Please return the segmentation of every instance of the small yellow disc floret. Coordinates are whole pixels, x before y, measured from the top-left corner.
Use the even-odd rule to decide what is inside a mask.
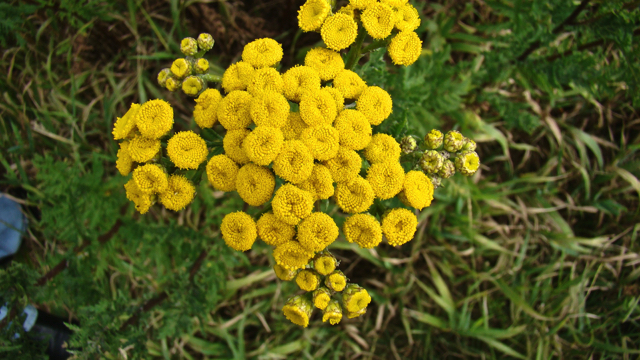
[[[164,192],[168,186],[168,178],[166,173],[161,166],[154,164],[146,164],[138,167],[134,170],[132,179],[134,180],[137,187],[141,192],[149,194],[160,193]]]
[[[274,92],[280,94],[282,94],[284,90],[284,83],[282,75],[274,68],[267,67],[255,71],[247,86],[247,91],[254,96],[259,96],[267,92]]]
[[[303,94],[307,91],[312,90],[319,90],[321,85],[320,77],[317,71],[310,67],[297,65],[285,72],[282,76],[284,83],[284,94],[287,99],[294,102],[300,102]]]
[[[377,198],[384,200],[389,199],[397,195],[402,190],[404,182],[405,174],[401,165],[397,162],[385,162],[383,163],[376,163],[371,165],[367,172],[367,180],[371,185]]]
[[[359,111],[351,109],[348,109],[341,112],[337,118],[334,125],[339,134],[340,145],[351,150],[362,150],[370,143],[372,136],[372,129],[370,124],[366,117]]]
[[[281,128],[285,126],[290,112],[290,106],[286,98],[281,94],[274,92],[265,92],[260,96],[254,97],[254,98],[251,104],[250,114],[253,121],[257,126],[263,126]]]
[[[249,63],[242,61],[233,64],[225,71],[223,75],[221,84],[226,93],[236,90],[246,90],[247,87],[254,74],[255,70]]]
[[[371,141],[365,150],[364,153],[365,158],[371,163],[388,162],[399,161],[401,154],[401,150],[400,146],[394,138],[386,134],[378,133],[373,136]]]
[[[138,129],[142,135],[148,138],[158,139],[171,130],[173,125],[173,110],[168,103],[159,99],[158,99],[145,102],[136,114],[135,122]]]
[[[330,171],[323,165],[319,164],[315,164],[311,173],[308,179],[298,185],[300,189],[310,192],[314,196],[314,200],[327,199],[334,195],[333,180]]]
[[[152,139],[144,137],[140,135],[136,135],[129,143],[128,152],[132,160],[140,163],[147,162],[151,160],[160,152],[161,146],[161,141],[157,139]]]
[[[240,129],[236,130],[229,130],[226,134],[223,139],[223,147],[226,155],[234,161],[239,164],[245,164],[250,161],[243,149],[242,146],[245,138],[250,134],[250,130],[246,129]]]
[[[335,200],[339,207],[346,213],[351,213],[353,214],[367,211],[373,203],[375,195],[371,185],[364,178],[357,176],[351,183],[338,183],[335,192]]]
[[[310,127],[304,130],[300,136],[300,140],[305,144],[314,158],[321,161],[328,161],[336,156],[340,147],[339,141],[340,139],[338,130],[328,125],[321,125],[314,127]]]
[[[395,26],[397,30],[404,31],[414,31],[420,26],[421,22],[417,9],[408,3],[403,6],[399,8],[396,14],[396,22]]]
[[[218,120],[223,127],[228,130],[233,130],[242,129],[248,127],[252,122],[250,114],[250,105],[252,100],[252,96],[250,93],[243,91],[233,91],[220,101],[217,112]]]
[[[310,126],[331,125],[337,116],[337,106],[334,97],[326,88],[322,89],[319,88],[311,90],[305,92],[301,99],[299,108],[301,117],[306,124]]]
[[[361,20],[368,34],[375,39],[384,39],[390,35],[394,27],[396,20],[396,16],[391,6],[381,3],[374,3],[366,8],[361,15]]]
[[[256,164],[266,166],[268,165],[277,157],[281,150],[284,142],[284,138],[281,130],[277,128],[264,126],[258,126],[243,140],[243,150],[250,160]]]
[[[333,180],[338,183],[344,182],[349,183],[357,177],[360,171],[362,164],[362,160],[358,154],[353,150],[347,149],[343,147],[340,147],[335,157],[325,162],[324,165],[328,168],[331,173]]]
[[[319,30],[325,20],[331,12],[331,7],[328,1],[324,0],[307,0],[300,8],[298,12],[298,24],[301,30],[306,32]]]

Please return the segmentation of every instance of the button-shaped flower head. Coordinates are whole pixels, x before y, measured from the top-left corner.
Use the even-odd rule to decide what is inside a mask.
[[[337,204],[344,212],[353,214],[367,211],[373,203],[375,195],[370,183],[360,176],[356,176],[353,181],[349,183],[343,182],[337,184],[335,192],[335,199]]]
[[[288,116],[285,124],[282,128],[283,135],[285,140],[294,140],[299,139],[301,134],[305,129],[309,127],[302,119],[299,112],[290,112]]]
[[[244,151],[242,145],[246,137],[250,134],[250,130],[246,129],[239,129],[237,130],[228,130],[226,134],[223,139],[223,147],[226,155],[234,161],[239,164],[245,164],[250,161],[248,157]]]
[[[331,294],[330,290],[324,287],[319,288],[313,292],[313,303],[315,307],[321,310],[324,310],[328,305],[331,299]]]
[[[219,91],[215,89],[207,89],[198,96],[195,100],[196,103],[194,111],[194,119],[197,125],[201,128],[212,128],[215,124],[217,120],[217,110],[222,98],[222,97]]]
[[[137,211],[141,214],[147,213],[150,208],[155,202],[156,196],[152,194],[140,191],[134,179],[132,177],[124,186],[125,190],[127,199],[133,202]]]
[[[311,316],[313,310],[313,306],[310,300],[303,296],[297,295],[288,299],[286,303],[283,308],[283,313],[286,318],[295,324],[306,328],[309,323],[309,319]]]
[[[159,99],[158,99],[145,102],[136,114],[135,122],[140,133],[144,136],[148,138],[158,139],[170,131],[173,125],[173,110],[168,103]]]
[[[361,21],[370,36],[375,39],[384,39],[389,36],[394,28],[396,21],[396,16],[391,6],[381,3],[374,3],[366,8],[361,15]]]
[[[338,52],[329,49],[318,47],[308,51],[305,57],[304,62],[305,65],[317,71],[322,81],[328,81],[334,79],[339,72],[345,68],[345,64],[342,58]]]
[[[223,75],[221,84],[223,89],[228,93],[235,90],[246,90],[246,89],[254,74],[256,69],[247,62],[241,61],[240,62],[230,65],[226,70]]]
[[[272,201],[273,212],[277,216],[279,220],[291,225],[296,225],[303,219],[311,214],[313,207],[313,197],[309,192],[302,190],[291,184],[285,184],[278,189]]]
[[[365,82],[361,79],[359,75],[354,72],[346,69],[339,72],[336,76],[334,80],[333,85],[342,94],[345,99],[358,99],[367,86]]]
[[[358,154],[353,150],[347,149],[343,147],[340,147],[335,157],[332,158],[324,163],[324,164],[329,170],[334,181],[338,183],[344,182],[349,183],[353,181],[359,174],[362,164],[362,160]]]
[[[247,85],[247,91],[254,96],[259,96],[266,92],[274,92],[280,94],[282,94],[284,90],[284,81],[282,76],[276,69],[269,67],[266,68],[258,69],[253,74]]]
[[[296,282],[300,289],[309,292],[316,290],[320,285],[320,275],[312,269],[304,269],[299,271],[296,277]]]
[[[159,195],[160,202],[169,210],[178,211],[183,209],[194,200],[195,192],[195,187],[184,175],[171,175],[168,180],[168,186],[166,190]]]
[[[327,18],[324,22],[321,28],[321,37],[328,48],[333,50],[338,51],[348,48],[356,39],[358,28],[357,24],[353,18],[347,14],[337,13]]]
[[[382,240],[382,229],[380,224],[376,218],[369,214],[357,214],[349,217],[345,222],[343,226],[343,232],[347,241],[358,244],[362,248],[366,248],[368,249],[373,248],[379,244]]]
[[[299,242],[295,241],[289,241],[276,247],[273,252],[274,259],[276,263],[285,268],[291,270],[295,270],[300,269],[306,266],[311,258],[313,257],[314,253],[301,246]]]
[[[297,274],[297,270],[289,270],[278,264],[274,264],[274,271],[276,275],[280,280],[285,281],[289,281],[293,280],[296,276]]]
[[[395,26],[397,30],[404,31],[414,31],[420,26],[421,22],[417,9],[408,3],[403,6],[399,8],[396,14],[396,21]]]
[[[214,189],[227,192],[236,190],[236,180],[239,169],[238,165],[229,157],[227,155],[221,154],[212,157],[208,162],[206,168],[207,177]]]
[[[329,321],[331,325],[337,325],[341,321],[342,317],[342,308],[337,300],[333,299],[327,305],[323,312],[323,322]]]
[[[298,184],[297,186],[303,190],[307,191],[313,195],[315,200],[327,199],[334,195],[334,191],[333,180],[330,172],[326,166],[319,164],[314,164],[311,174],[304,182]]]
[[[273,213],[269,212],[263,214],[257,222],[257,227],[258,235],[263,241],[269,245],[276,246],[276,247],[292,240],[296,233],[294,226],[281,222]]]
[[[230,247],[238,251],[245,251],[250,250],[257,237],[256,225],[251,216],[241,211],[229,213],[223,219],[220,227],[224,241]]]
[[[337,261],[335,257],[328,251],[324,251],[319,253],[314,257],[313,262],[313,266],[316,271],[320,274],[325,276],[331,273],[335,270],[337,265]]]
[[[269,38],[264,38],[262,39],[258,39],[250,43],[245,46],[242,55],[242,59],[257,69],[267,67],[273,66],[280,62],[283,56],[283,52],[281,44],[274,40]]]
[[[250,105],[253,97],[248,92],[242,91],[232,91],[224,98],[223,98],[218,107],[218,113],[217,111],[218,120],[223,127],[228,130],[232,130],[243,129],[249,126],[252,122],[250,114]]]
[[[273,174],[269,169],[252,163],[248,163],[241,168],[238,172],[236,180],[236,189],[240,197],[248,204],[252,206],[258,206],[262,205],[271,199],[275,185],[275,178]]]
[[[146,138],[145,136],[137,135],[129,142],[128,151],[133,161],[140,163],[151,161],[160,152],[161,146],[161,141],[157,139]]]
[[[167,153],[171,161],[180,169],[197,169],[201,163],[206,160],[208,153],[205,141],[197,134],[191,131],[183,131],[175,134],[167,143]]]
[[[262,126],[280,128],[284,127],[287,123],[288,118],[290,111],[290,106],[286,98],[281,94],[274,92],[265,92],[254,98],[251,104],[250,114],[253,121],[257,126]]]
[[[312,172],[314,163],[313,162],[313,157],[309,150],[301,140],[290,140],[289,141],[285,141],[279,154],[274,161],[273,168],[274,172],[280,177],[294,184],[300,183],[308,179]]]
[[[127,138],[132,137],[135,131],[136,127],[136,115],[140,109],[141,106],[138,104],[132,103],[130,108],[127,112],[122,118],[118,117],[114,125],[114,128],[112,133],[114,137],[114,140],[119,140]]]
[[[402,208],[397,208],[390,211],[383,217],[382,224],[382,230],[387,239],[388,243],[393,246],[399,246],[412,240],[417,228],[417,219],[415,215],[412,211]]]
[[[403,190],[400,194],[400,198],[405,205],[421,210],[426,207],[430,206],[433,199],[434,187],[429,177],[420,171],[410,171],[405,176]]]
[[[297,229],[298,231],[297,236],[301,245],[310,250],[316,252],[324,249],[336,240],[339,234],[339,230],[333,219],[327,214],[320,212],[314,212],[299,224]]]
[[[438,151],[434,150],[428,150],[423,153],[421,158],[418,163],[421,168],[425,173],[430,174],[434,174],[439,172],[442,167],[444,163],[444,158]]]
[[[304,143],[309,150],[311,155],[316,159],[322,161],[330,160],[336,156],[340,147],[339,139],[339,132],[334,127],[327,125],[317,125],[319,126],[309,127],[303,131],[300,136],[300,140]]]
[[[378,133],[373,136],[371,141],[365,150],[364,153],[365,158],[371,163],[389,162],[394,161],[399,161],[401,153],[401,148],[397,141],[392,137],[386,134]]]
[[[156,194],[164,192],[167,188],[168,184],[168,178],[166,173],[162,167],[156,164],[147,164],[138,167],[134,170],[132,178],[140,191],[149,194]]]
[[[284,94],[287,99],[294,102],[300,102],[303,94],[307,91],[312,90],[319,90],[321,85],[320,77],[317,71],[310,67],[297,65],[285,72],[282,76],[284,83]]]
[[[338,292],[342,291],[345,287],[347,283],[347,278],[341,271],[337,270],[330,274],[325,277],[325,286],[330,289],[334,291]]]
[[[363,288],[355,284],[348,284],[345,288],[343,292],[343,305],[345,309],[349,312],[357,312],[367,307],[371,301],[371,298],[366,289]]]
[[[125,176],[129,174],[133,168],[133,160],[129,151],[129,141],[124,141],[119,144],[119,149],[117,153],[116,167],[121,175]]]
[[[389,117],[392,112],[392,100],[389,94],[381,88],[376,86],[369,86],[364,89],[357,102],[356,106],[357,110],[363,113],[369,121],[371,125],[380,125],[383,121]]]
[[[386,162],[382,163],[376,163],[371,165],[367,172],[367,180],[371,185],[376,197],[382,200],[390,199],[396,195],[402,190],[405,174],[403,169],[399,162]]]
[[[277,128],[264,126],[258,126],[243,140],[243,150],[250,160],[256,164],[266,166],[270,164],[277,157],[281,150],[284,143],[284,138],[281,130]]]
[[[370,124],[366,117],[359,111],[351,109],[348,109],[341,112],[337,118],[334,125],[338,132],[341,146],[353,150],[362,150],[370,143],[372,136],[372,129]]]
[[[325,20],[331,12],[331,7],[329,1],[325,0],[307,0],[300,8],[298,12],[298,24],[301,30],[306,32],[319,30]]]
[[[337,109],[336,102],[331,92],[325,88],[319,89],[312,89],[305,92],[300,101],[300,115],[305,123],[310,126],[331,125],[336,118],[337,114]]]
[[[394,64],[408,66],[414,63],[418,59],[422,52],[422,42],[415,31],[401,31],[392,39],[388,48],[388,52]]]

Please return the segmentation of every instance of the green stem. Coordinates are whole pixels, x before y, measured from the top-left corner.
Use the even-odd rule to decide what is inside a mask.
[[[384,47],[387,47],[390,41],[386,39],[382,40],[379,40],[372,43],[367,46],[363,49],[362,48],[361,54],[363,55],[374,50]]]
[[[203,80],[206,82],[221,82],[222,78],[219,76],[211,74],[204,74],[202,75],[201,76],[202,80]]]
[[[350,50],[347,56],[347,61],[345,69],[351,69],[357,62],[361,56],[361,50],[363,42],[367,33],[363,26],[360,23],[358,35],[356,39],[354,44]]]

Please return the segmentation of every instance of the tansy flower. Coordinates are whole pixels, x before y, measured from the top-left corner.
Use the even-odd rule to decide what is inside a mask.
[[[132,179],[134,180],[137,187],[141,192],[149,194],[156,193],[162,193],[168,188],[168,178],[163,168],[155,164],[147,164],[138,167],[134,170]]]
[[[334,125],[339,134],[340,145],[351,150],[360,150],[365,148],[371,140],[372,136],[372,131],[370,123],[362,113],[356,110],[348,109],[341,112],[337,118]]]
[[[131,171],[133,167],[133,160],[129,151],[129,141],[124,141],[119,144],[119,149],[117,153],[116,167],[120,173],[124,176],[128,175]]]
[[[471,176],[477,172],[480,163],[478,154],[474,151],[465,151],[458,154],[455,159],[455,165],[457,170],[465,176]]]
[[[358,99],[357,104],[357,110],[362,112],[366,117],[371,125],[378,125],[388,118],[392,111],[392,100],[389,94],[384,90],[376,86],[368,86],[362,93]]]
[[[239,169],[238,165],[229,157],[227,155],[221,154],[212,157],[207,164],[206,169],[207,177],[212,186],[217,190],[226,192],[236,190],[236,180]]]
[[[300,114],[304,122],[310,126],[331,125],[335,119],[337,114],[337,108],[333,95],[326,89],[318,89],[320,88],[311,90],[305,92],[301,99],[299,108]]]
[[[322,81],[328,81],[333,79],[337,74],[337,73],[345,68],[345,64],[342,58],[338,52],[323,48],[318,47],[308,51],[305,57],[304,62],[305,65],[317,71]],[[318,0],[325,2],[324,0]]]
[[[372,249],[382,241],[382,229],[380,224],[376,218],[369,214],[357,214],[348,218],[343,225],[343,232],[347,241],[358,244],[362,248]]]
[[[284,83],[284,94],[287,99],[294,102],[300,102],[303,93],[309,90],[319,90],[321,85],[320,77],[317,71],[307,66],[296,65],[285,72],[282,76]]]
[[[200,77],[194,76],[188,76],[182,83],[182,89],[184,93],[190,96],[194,97],[203,89],[204,85],[204,81]]]
[[[140,135],[136,135],[129,143],[128,148],[128,152],[134,162],[135,161],[141,163],[150,161],[160,152],[161,146],[161,141],[157,139],[151,139]]]
[[[319,288],[313,292],[313,302],[314,306],[321,310],[325,309],[329,303],[331,299],[331,293],[328,288],[323,287]]]
[[[242,61],[233,64],[227,68],[223,75],[221,84],[224,90],[228,93],[235,90],[245,90],[247,87],[254,74],[255,70],[249,63]]]
[[[399,8],[407,4],[408,0],[380,0],[380,2],[388,5],[395,8]]]
[[[145,102],[136,114],[136,125],[140,133],[144,136],[148,138],[158,139],[171,130],[173,125],[173,110],[169,104],[162,100],[157,99]]]
[[[197,125],[201,128],[211,128],[217,122],[217,109],[222,97],[219,91],[215,89],[206,89],[195,101],[196,103],[194,113],[194,119]]]
[[[193,69],[190,62],[183,58],[177,58],[173,63],[170,69],[172,74],[178,79],[182,79],[191,74]]]
[[[418,223],[415,214],[409,210],[401,208],[397,208],[390,211],[383,217],[382,224],[382,230],[387,239],[388,243],[393,246],[399,246],[412,240],[417,228]]]
[[[345,287],[347,283],[347,278],[341,271],[337,270],[326,276],[325,281],[325,286],[330,289],[334,291],[338,292],[342,291]]]
[[[430,179],[421,171],[410,171],[405,176],[403,190],[400,194],[400,198],[405,205],[421,210],[426,207],[430,206],[431,202],[433,199],[434,187]]]
[[[168,180],[168,188],[159,195],[160,202],[169,210],[178,211],[184,208],[193,201],[195,194],[195,187],[184,175],[171,175]]]
[[[408,3],[403,6],[399,8],[396,14],[396,21],[395,26],[397,30],[404,31],[414,31],[420,26],[421,22],[417,9]]]
[[[343,305],[346,310],[353,313],[361,310],[366,308],[371,301],[371,298],[366,289],[363,288],[355,284],[348,284],[345,288],[343,292]]]
[[[309,192],[302,190],[291,184],[285,184],[278,189],[271,203],[272,205],[273,211],[279,220],[291,225],[297,225],[300,221],[311,214],[313,207],[313,197]]]
[[[320,278],[319,274],[312,269],[304,269],[299,271],[296,277],[296,282],[302,291],[303,290],[309,292],[318,289],[320,282]]]
[[[277,277],[281,280],[285,281],[289,281],[293,280],[296,276],[297,275],[297,271],[293,270],[289,270],[278,264],[274,265],[274,271]]]
[[[302,119],[299,112],[290,112],[288,116],[285,125],[281,129],[283,133],[285,140],[292,140],[299,139],[300,135],[305,129],[309,127]]]
[[[375,39],[383,39],[389,36],[394,27],[396,18],[394,11],[390,6],[383,3],[374,3],[367,7],[363,12],[361,16],[361,20],[368,34]]]
[[[249,134],[247,136],[243,142],[243,150],[250,160],[256,164],[266,166],[270,164],[279,154],[283,146],[284,140],[281,130],[276,128],[263,126],[258,126]]]
[[[197,41],[198,45],[201,51],[208,51],[212,49],[214,45],[215,42],[211,34],[206,33],[202,33],[198,35]]]
[[[197,134],[191,131],[183,131],[175,134],[167,143],[167,153],[171,161],[180,169],[197,169],[200,164],[206,160],[208,153],[207,147],[205,141]]]
[[[314,196],[314,200],[327,199],[334,195],[333,180],[330,171],[323,165],[314,163],[312,172],[308,179],[298,185],[300,189],[310,192]]]
[[[222,99],[218,107],[217,116],[218,116],[218,120],[223,127],[228,130],[234,130],[246,128],[251,124],[250,107],[252,95],[244,91],[231,91],[226,97]]]
[[[430,132],[425,135],[424,140],[425,144],[428,149],[433,150],[438,149],[443,143],[444,136],[441,131],[440,131],[436,129],[432,129]]]
[[[127,199],[133,202],[135,206],[137,211],[141,214],[146,214],[155,201],[155,195],[147,193],[140,191],[133,178],[124,185]]]
[[[236,189],[240,197],[248,204],[252,206],[259,206],[270,200],[273,193],[275,185],[275,178],[272,172],[267,168],[250,163],[248,163],[239,169],[236,179]]]
[[[135,123],[136,116],[141,106],[138,104],[132,103],[130,108],[124,116],[116,120],[113,131],[114,140],[119,140],[127,138],[133,136],[136,126],[136,121]]]
[[[337,261],[335,257],[331,253],[327,252],[321,252],[317,254],[313,260],[313,267],[319,274],[323,275],[327,275],[333,272],[337,265]]]
[[[376,0],[349,0],[349,5],[356,9],[363,10],[376,3]]]
[[[342,94],[345,99],[358,99],[359,97],[366,87],[366,83],[354,72],[346,69],[339,72],[336,76],[333,82],[333,86]]]
[[[445,159],[442,166],[438,172],[437,174],[442,178],[446,178],[445,179],[449,178],[455,174],[455,167],[454,163],[450,160],[449,159]]]
[[[329,321],[331,325],[336,325],[341,321],[342,317],[342,310],[340,305],[337,300],[333,299],[327,305],[323,312],[323,322]]]
[[[382,200],[390,199],[399,193],[403,187],[405,174],[401,165],[397,161],[371,164],[371,166],[367,171],[367,180],[371,185],[376,197]]]
[[[339,13],[328,17],[324,22],[321,28],[321,37],[328,48],[338,51],[345,49],[351,45],[355,40],[357,35],[358,29],[357,23],[355,21],[351,16]]]
[[[276,247],[292,240],[296,233],[294,227],[279,220],[273,213],[269,212],[270,213],[264,213],[257,222],[257,227],[258,235],[263,241],[269,245],[276,246]]]
[[[466,141],[465,137],[457,130],[451,130],[446,133],[443,140],[444,146],[444,150],[448,152],[453,153],[461,150],[464,145]]]
[[[256,225],[251,216],[244,212],[238,211],[239,212],[228,213],[223,219],[220,227],[223,239],[228,246],[238,251],[246,251],[250,249],[255,241],[257,234]]]
[[[274,249],[273,254],[274,259],[278,265],[290,270],[296,270],[305,267],[314,254],[314,253],[301,246],[299,242],[292,240],[278,246]]]
[[[394,64],[407,66],[413,64],[418,59],[422,52],[422,42],[416,33],[412,31],[401,31],[392,39],[388,48],[388,52]]]
[[[310,127],[304,130],[300,136],[300,140],[304,143],[309,150],[311,155],[316,159],[322,161],[330,160],[336,156],[340,147],[339,140],[339,131],[328,125],[321,125],[314,127]]]
[[[344,102],[345,100],[341,92],[336,89],[332,87],[325,87],[321,88],[327,91],[331,94],[334,99],[336,106],[337,114],[339,114],[344,108]]]
[[[475,151],[477,147],[477,145],[475,141],[471,139],[467,138],[465,138],[465,143],[463,146],[462,150],[473,151]]]
[[[164,68],[158,73],[157,77],[157,81],[158,83],[161,87],[165,87],[166,85],[166,81],[171,74],[171,72],[169,68]]]
[[[192,56],[196,54],[198,51],[198,42],[194,39],[190,37],[189,37],[182,39],[180,48],[182,53],[188,56]]]
[[[325,20],[330,13],[331,9],[329,2],[325,0],[307,0],[300,8],[298,12],[298,22],[300,29],[306,32],[319,30]]]
[[[264,92],[262,95],[254,98],[251,104],[250,112],[253,122],[258,126],[281,128],[285,126],[290,112],[290,106],[286,98],[282,95],[275,92]]]
[[[174,92],[178,90],[181,86],[182,82],[181,80],[174,77],[174,76],[171,76],[167,77],[165,82],[165,86],[169,91]]]
[[[365,150],[364,153],[365,158],[371,163],[398,161],[401,154],[401,150],[400,146],[394,138],[386,134],[378,133],[373,136],[371,141]]]
[[[351,183],[339,183],[337,184],[334,197],[339,207],[346,213],[351,213],[353,214],[367,211],[373,203],[375,195],[371,185],[363,178],[357,175]]]
[[[302,296],[298,295],[288,299],[286,303],[283,308],[283,313],[286,318],[295,324],[306,328],[309,323],[309,319],[312,313],[313,307],[310,300]]]
[[[279,94],[283,94],[284,84],[283,77],[278,71],[271,67],[267,67],[255,71],[247,86],[247,91],[254,96],[259,96],[266,92],[274,92]]]
[[[274,161],[273,168],[275,174],[285,180],[295,184],[302,182],[308,179],[312,172],[314,163],[313,162],[313,157],[302,141],[298,140],[290,140],[285,142],[279,154]]]
[[[229,130],[226,134],[223,139],[223,148],[227,156],[237,163],[242,165],[247,163],[250,161],[243,149],[242,146],[245,138],[250,134],[250,130],[246,129],[240,129],[236,130]]]
[[[366,307],[365,307],[356,312],[347,312],[347,317],[350,319],[358,317],[362,315],[366,314]]]
[[[208,72],[210,66],[208,60],[207,60],[203,58],[200,58],[195,61],[195,67],[196,73],[200,74],[204,74]]]
[[[339,234],[339,230],[333,219],[327,214],[320,212],[314,212],[302,221],[297,228],[297,236],[301,245],[310,250],[316,252],[324,249],[336,240]]]
[[[340,147],[335,157],[323,163],[329,170],[334,181],[338,183],[345,182],[349,183],[357,177],[360,171],[362,164],[362,160],[358,154],[354,150],[350,150],[343,147]]]
[[[247,62],[257,69],[276,65],[283,57],[283,52],[281,44],[274,40],[269,38],[265,38],[261,39],[258,39],[246,45],[243,50],[242,57],[243,61]]]
[[[354,19],[354,21],[356,16],[355,12],[356,8],[351,4],[347,4],[339,9],[337,12],[339,14],[343,14],[348,16]],[[365,1],[372,2],[376,0],[374,0],[363,0]]]

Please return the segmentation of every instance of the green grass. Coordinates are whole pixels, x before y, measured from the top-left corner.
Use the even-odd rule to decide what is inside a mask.
[[[320,39],[314,34],[295,35],[295,11],[301,2],[268,3],[253,12],[252,4],[138,1],[112,2],[103,12],[81,12],[77,6],[25,8],[18,12],[28,21],[11,23],[0,62],[2,191],[22,200],[31,225],[14,263],[26,264],[25,275],[2,274],[25,287],[4,286],[3,291],[12,301],[31,302],[43,310],[81,321],[73,345],[82,347],[86,357],[219,359],[234,358],[281,359],[289,358],[330,359],[520,358],[525,359],[572,358],[633,359],[640,355],[639,218],[640,181],[637,42],[633,35],[640,23],[636,2],[588,2],[573,22],[566,22],[579,4],[569,1],[468,2],[453,0],[417,4],[422,16],[423,57],[410,68],[387,67],[381,54],[373,53],[360,71],[369,84],[386,87],[394,99],[394,132],[421,136],[432,127],[456,128],[477,141],[482,162],[480,173],[471,178],[455,177],[436,192],[432,206],[420,212],[416,239],[397,249],[384,244],[372,251],[359,249],[340,238],[332,247],[349,279],[368,288],[374,299],[366,315],[331,328],[316,316],[307,330],[291,325],[279,311],[296,284],[278,282],[271,270],[270,248],[261,243],[243,255],[230,251],[220,240],[218,226],[225,213],[243,208],[238,196],[216,194],[205,180],[198,186],[197,200],[186,210],[175,214],[157,207],[141,217],[128,204],[114,163],[117,147],[110,134],[113,121],[133,103],[163,97],[175,107],[177,128],[194,129],[191,99],[164,91],[155,82],[155,74],[179,54],[178,39],[209,30],[217,40],[210,60],[222,69],[239,57],[243,44],[255,38],[272,36],[284,43],[287,67]],[[69,266],[42,286],[28,286],[64,260]],[[164,301],[140,314],[139,307],[163,295]],[[523,60],[516,60],[537,40],[541,44]],[[3,338],[0,351],[19,351]],[[133,325],[121,328],[134,313],[140,317]],[[209,254],[196,266],[200,253]],[[345,218],[334,212],[338,225]],[[118,231],[106,237],[116,223]]]

